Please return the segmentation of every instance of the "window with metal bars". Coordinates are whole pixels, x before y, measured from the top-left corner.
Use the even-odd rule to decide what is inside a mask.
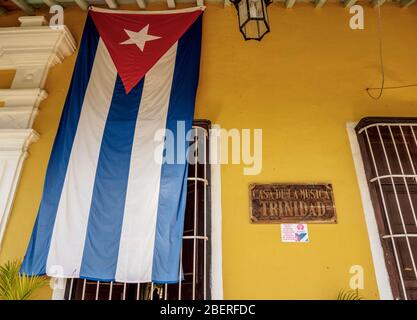
[[[210,188],[209,143],[209,136],[210,122],[206,120],[194,120],[193,125],[193,133],[194,157],[200,160],[188,165],[188,186],[181,259],[182,281],[176,284],[165,284],[143,283],[139,284],[112,282],[104,282],[81,279],[67,279],[64,298],[68,300],[205,300],[211,298],[210,289],[211,245],[211,225]]]
[[[399,299],[410,299],[417,300],[417,166],[417,118],[363,118],[355,128],[357,134],[372,202],[374,209],[381,241],[394,298]]]

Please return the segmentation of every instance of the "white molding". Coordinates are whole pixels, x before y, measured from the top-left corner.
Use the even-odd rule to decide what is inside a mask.
[[[0,89],[0,101],[5,102],[4,106],[0,108],[0,128],[5,129],[28,129],[32,128],[33,123],[38,111],[39,104],[47,97],[46,91],[39,89]]]
[[[218,161],[211,161],[210,169],[211,171],[211,253],[212,257],[211,262],[211,296],[212,300],[222,300],[224,297],[223,292],[222,259],[222,216],[221,193],[221,165],[219,159],[221,159],[220,154],[221,147],[220,138],[220,125],[212,125],[210,132],[210,147],[218,147],[215,153],[213,149],[210,151],[213,157],[213,153]],[[213,143],[213,139],[217,139],[217,143]]]
[[[15,191],[20,177],[22,167],[24,160],[27,156],[27,150],[30,144],[36,141],[39,137],[35,131],[30,129],[16,130],[0,129],[0,195],[0,249],[1,247],[1,241],[3,237],[11,210],[14,198]]]
[[[374,267],[380,298],[382,300],[393,300],[393,296],[385,261],[383,249],[382,247],[376,219],[367,182],[363,161],[355,129],[357,122],[348,122],[346,125],[352,152],[352,155],[355,167],[356,174],[361,195],[362,202],[368,234]]]
[[[31,129],[0,129],[0,158],[7,152],[26,152],[28,147],[31,143],[36,141],[39,139],[39,135],[35,131]]]
[[[38,107],[41,101],[47,98],[47,94],[46,91],[38,88],[34,89],[0,89],[0,101],[4,101],[6,107],[13,106],[29,106]]]
[[[53,27],[35,24],[39,22],[39,17],[21,17],[20,20],[22,24],[20,27],[12,27],[0,28],[0,70],[31,68],[48,68],[62,62],[64,58],[72,54],[76,48],[76,43],[70,32],[66,26],[55,26]]]
[[[17,69],[12,83],[11,88],[15,89],[36,88],[43,88],[49,71],[49,66],[42,66],[40,67],[25,67],[21,69]]]
[[[65,292],[67,279],[65,278],[51,278],[52,290],[52,295],[51,300],[64,300],[65,298]]]
[[[182,8],[184,9],[169,10],[155,11],[151,10],[143,11],[120,10],[116,10],[104,8],[99,7],[91,6],[89,10],[91,10],[97,12],[117,13],[122,14],[139,14],[137,13],[148,15],[148,14],[152,15],[157,14],[170,14],[179,13],[194,12],[199,10],[203,11],[207,8],[204,6],[198,7]],[[175,0],[168,0],[166,1],[171,1],[175,2]]]
[[[0,107],[0,248],[10,214],[17,186],[29,145],[39,139],[39,135],[32,129],[34,120],[38,112],[39,104],[47,97],[47,93],[42,89],[45,83],[50,67],[63,61],[64,58],[72,54],[76,48],[76,43],[69,30],[64,26],[58,26],[50,27],[43,16],[25,17],[18,17],[21,27],[12,27],[0,28],[0,70],[16,69],[16,72],[10,89],[0,89],[0,100],[5,105]]]
[[[26,107],[4,107],[0,109],[0,128],[15,129],[22,129],[31,128],[36,117],[38,113],[38,108]]]
[[[72,54],[76,48],[76,43],[70,32],[66,26],[47,26],[44,16],[37,16],[33,17],[20,17],[21,27],[12,27],[0,28],[0,70],[6,70],[15,69],[16,73],[11,87],[15,89],[30,88],[43,88],[50,67],[62,62],[64,58]]]

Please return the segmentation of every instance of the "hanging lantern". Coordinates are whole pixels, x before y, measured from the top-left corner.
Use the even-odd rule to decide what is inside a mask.
[[[230,0],[234,5],[238,13],[239,28],[245,39],[246,40],[256,40],[260,41],[266,33],[270,32],[269,22],[267,12],[267,7],[273,0]]]

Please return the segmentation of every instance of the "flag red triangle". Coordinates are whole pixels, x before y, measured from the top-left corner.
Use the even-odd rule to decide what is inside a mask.
[[[130,92],[153,66],[179,39],[203,12],[199,7],[193,11],[158,13],[152,13],[150,10],[145,13],[129,13],[101,11],[93,9],[90,13],[100,36],[106,46],[125,88],[126,93]]]

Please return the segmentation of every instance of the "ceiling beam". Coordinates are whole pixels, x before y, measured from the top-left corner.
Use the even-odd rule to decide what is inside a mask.
[[[323,7],[326,2],[326,0],[315,0],[315,6],[316,8],[320,8]]]
[[[401,3],[401,7],[405,7],[404,8],[409,6],[416,2],[416,0],[401,0],[400,5]]]
[[[48,7],[52,7],[52,6],[60,4],[56,1],[54,0],[43,0],[43,1]]]
[[[105,1],[107,5],[110,9],[114,9],[118,8],[118,4],[116,0],[105,0]]]
[[[34,8],[23,0],[12,0],[12,2],[28,15],[32,15],[35,14]]]
[[[294,5],[296,1],[297,0],[285,0],[285,4],[286,8],[292,8]]]
[[[375,7],[381,6],[385,1],[386,0],[372,0],[372,6]]]
[[[146,8],[146,4],[145,0],[136,0],[136,2],[138,6],[140,9],[144,9]]]
[[[344,0],[343,3],[345,8],[349,8],[356,4],[357,0]]]
[[[174,8],[176,7],[175,0],[167,0],[168,9],[169,8]]]
[[[84,11],[87,11],[89,6],[89,4],[85,1],[87,0],[74,0],[75,2],[80,8],[81,9]]]

